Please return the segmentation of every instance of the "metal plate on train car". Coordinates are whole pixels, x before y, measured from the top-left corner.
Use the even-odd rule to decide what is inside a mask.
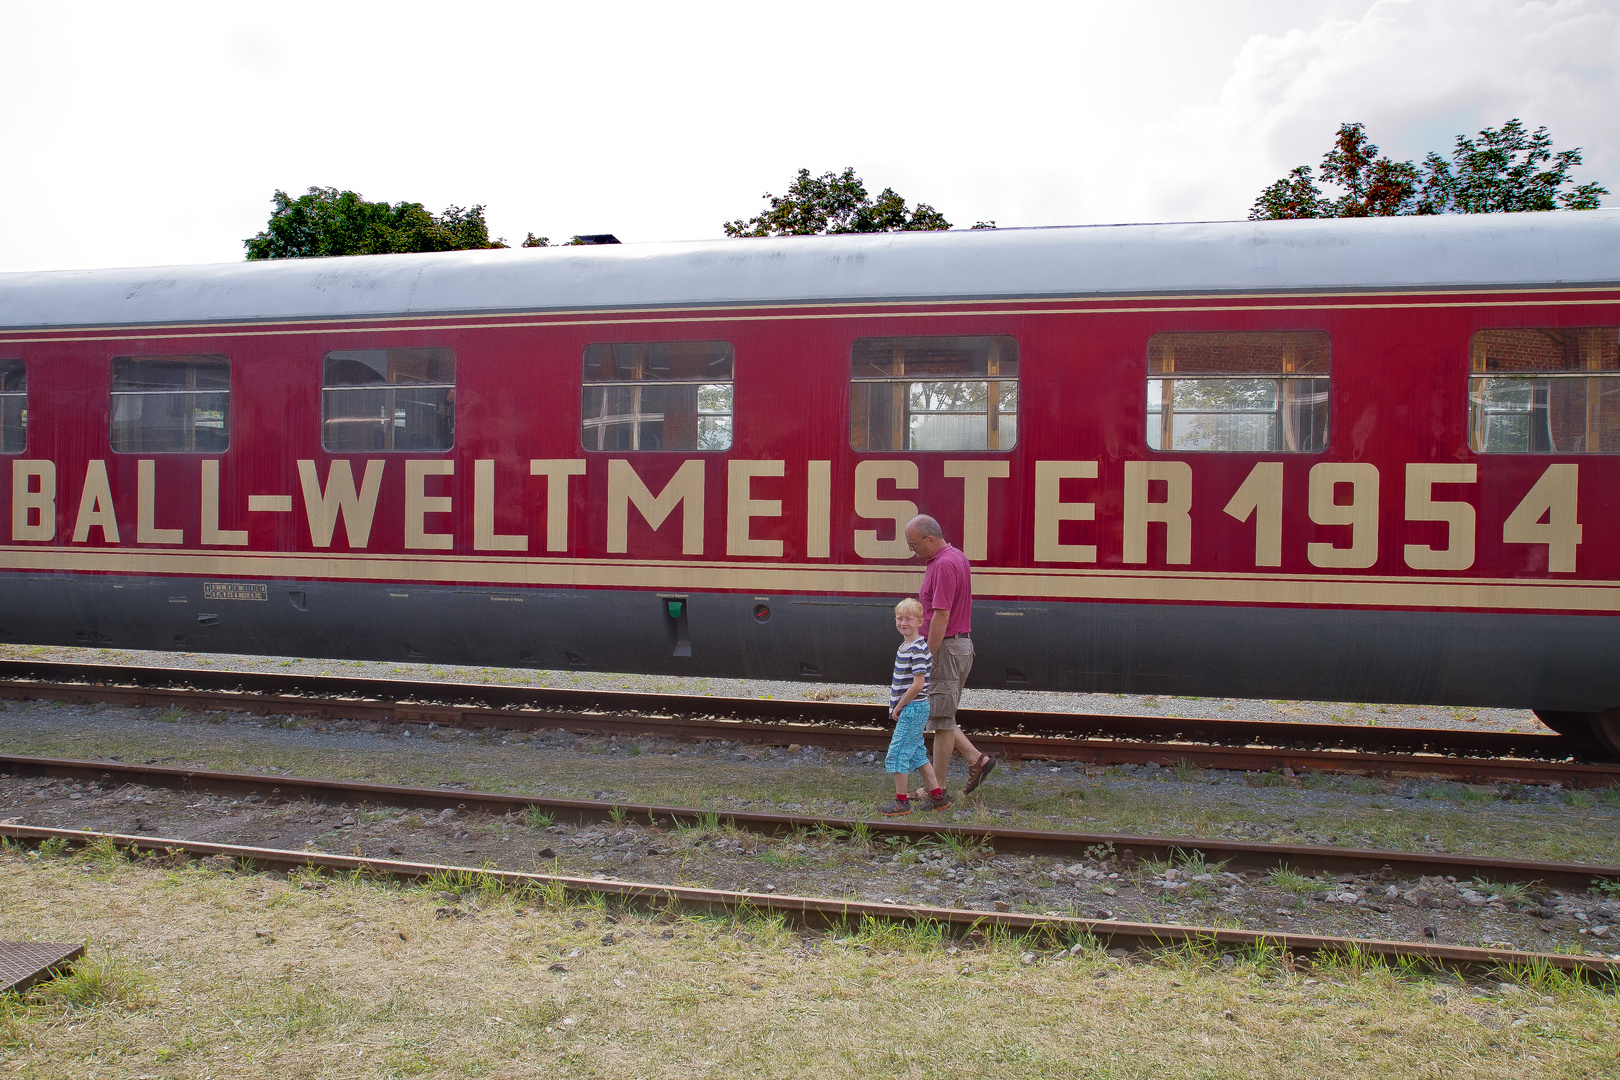
[[[268,585],[261,583],[230,583],[206,582],[203,586],[203,598],[207,600],[233,600],[268,601]]]
[[[71,963],[84,955],[86,947],[82,944],[31,942],[0,942],[0,994],[12,992],[20,993],[39,982],[63,973]]]

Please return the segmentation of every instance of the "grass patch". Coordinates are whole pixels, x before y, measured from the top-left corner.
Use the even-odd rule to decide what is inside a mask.
[[[87,1009],[103,1006],[136,1007],[148,998],[146,978],[128,962],[116,958],[108,951],[97,957],[86,956],[75,962],[68,973],[33,987],[29,996],[47,1003],[59,1003],[73,1009]]]
[[[522,818],[524,824],[533,829],[543,829],[552,825],[555,820],[554,815],[532,805],[524,808]]]
[[[1521,883],[1513,882],[1495,882],[1475,876],[1472,885],[1475,890],[1487,896],[1498,896],[1506,903],[1512,905],[1522,905],[1528,903],[1530,889]]]
[[[1323,888],[1322,881],[1312,877],[1307,877],[1287,867],[1278,867],[1269,872],[1263,880],[1263,884],[1297,895],[1307,895]]]
[[[52,857],[61,856],[67,853],[70,847],[69,843],[65,838],[57,837],[51,837],[43,840],[37,845],[37,854],[42,857]]]
[[[28,1011],[17,994],[13,993],[0,994],[0,1049],[10,1049],[27,1044],[31,1035]]]
[[[128,853],[118,848],[110,836],[103,836],[80,848],[74,857],[81,862],[102,868],[106,868],[129,859]]]
[[[995,853],[992,845],[988,838],[981,836],[968,836],[952,833],[946,833],[937,837],[938,846],[952,858],[964,866],[969,866],[993,857]]]

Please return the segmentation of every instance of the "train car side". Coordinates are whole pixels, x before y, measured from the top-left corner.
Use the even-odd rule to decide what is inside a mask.
[[[1620,291],[1604,286],[1325,290],[704,306],[23,329],[0,334],[0,359],[26,364],[26,442],[14,451],[2,629],[9,641],[819,680],[880,680],[892,598],[913,591],[920,575],[897,534],[912,513],[933,513],[976,562],[976,683],[1017,687],[1527,707],[1590,719],[1620,705],[1616,470],[1596,366],[1588,441],[1575,451],[1482,452],[1472,350],[1481,332],[1620,327]],[[1149,356],[1161,341],[1190,349],[1259,336],[1324,351],[1321,370],[1277,376],[1273,393],[1310,392],[1318,442],[1266,449],[1166,445],[1165,388],[1186,375]],[[138,393],[189,393],[194,425],[207,390],[130,391],[124,361],[190,357],[228,364],[228,431],[207,448],[144,450],[112,436]],[[689,411],[711,442],[649,450],[654,410],[612,412],[601,402],[660,389],[599,376],[590,357],[661,344],[692,355],[729,356],[727,377],[683,382],[726,406]],[[869,403],[968,382],[1010,405],[994,445],[874,446]],[[454,376],[386,407],[409,445],[347,447],[332,411],[365,388],[332,382],[335,363],[432,367],[447,358]],[[876,377],[856,370],[874,341],[896,357],[941,343],[991,351],[993,370],[926,384],[896,359]],[[948,435],[968,412],[957,400],[931,412],[906,399],[905,416]]]

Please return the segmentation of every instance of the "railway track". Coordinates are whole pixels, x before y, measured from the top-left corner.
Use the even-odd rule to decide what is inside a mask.
[[[958,825],[886,820],[871,821],[772,813],[727,811],[718,816],[738,829],[774,836],[812,829],[863,830],[876,837],[892,836],[913,842],[951,837],[1002,852],[1081,860],[1097,849],[1111,847],[1119,859],[1171,861],[1193,855],[1238,870],[1263,873],[1281,866],[1308,873],[1392,874],[1403,877],[1438,876],[1540,885],[1584,891],[1595,881],[1620,883],[1620,867],[1372,849]],[[264,800],[437,810],[456,809],[500,815],[520,813],[532,807],[562,821],[581,823],[625,819],[657,826],[689,825],[714,812],[696,808],[630,804],[286,776],[0,754],[0,775],[70,779],[109,788],[128,784],[239,797],[253,794]]]
[[[1603,982],[1620,981],[1620,962],[1588,956],[1169,924],[1143,923],[884,903],[674,886],[655,883],[478,868],[246,846],[180,841],[167,838],[0,824],[0,835],[25,844],[57,841],[74,847],[107,842],[127,851],[201,858],[223,856],[253,868],[287,871],[306,868],[417,882],[452,873],[490,880],[509,888],[535,887],[580,897],[605,896],[639,908],[682,908],[724,913],[779,914],[803,926],[841,927],[867,920],[937,923],[963,932],[993,928],[1059,940],[1085,934],[1108,946],[1150,950],[1189,944],[1215,949],[1270,949],[1292,958],[1333,954],[1422,962],[1466,974],[1491,975],[1512,967],[1559,970]]]
[[[558,729],[570,732],[882,751],[888,740],[883,707],[861,703],[769,700],[276,673],[0,660],[0,698],[239,710],[476,729],[531,730]],[[967,709],[959,714],[984,750],[1003,758],[1082,761],[1093,764],[1173,764],[1184,760],[1199,768],[1245,771],[1319,771],[1386,777],[1435,777],[1473,783],[1501,782],[1591,787],[1620,785],[1620,765],[1577,761],[1584,744],[1556,735],[1225,720]]]

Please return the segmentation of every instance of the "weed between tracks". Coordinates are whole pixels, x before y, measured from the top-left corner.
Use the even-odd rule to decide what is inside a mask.
[[[1309,970],[1274,948],[1225,953],[1198,942],[1122,962],[1091,938],[995,933],[955,939],[937,925],[860,921],[828,933],[803,933],[773,914],[710,916],[620,908],[614,899],[504,886],[478,871],[447,873],[413,886],[298,872],[288,878],[214,871],[195,864],[101,850],[67,856],[0,849],[0,935],[91,941],[91,956],[69,977],[0,1001],[0,1070],[31,1077],[142,1076],[777,1076],[784,1065],[814,1076],[1181,1077],[1589,1076],[1611,1067],[1620,998],[1546,968],[1503,971],[1483,985],[1351,953]],[[918,1038],[919,1030],[952,1032],[955,1038]]]

